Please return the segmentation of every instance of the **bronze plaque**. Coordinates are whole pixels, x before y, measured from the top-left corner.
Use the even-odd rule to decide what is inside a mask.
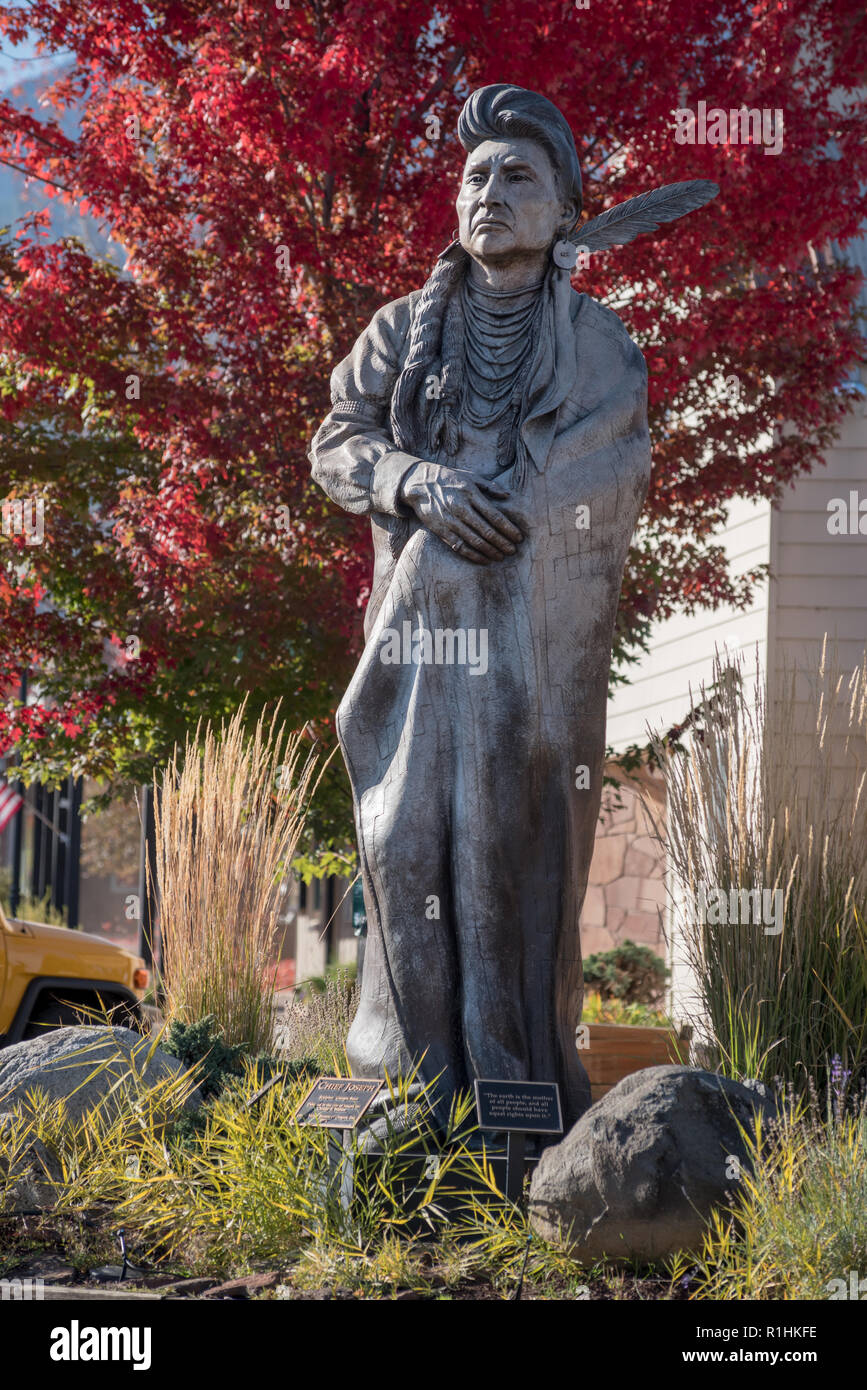
[[[383,1087],[383,1081],[379,1080],[333,1077],[320,1077],[315,1082],[297,1110],[294,1117],[299,1123],[314,1124],[329,1128],[350,1129],[355,1126]]]

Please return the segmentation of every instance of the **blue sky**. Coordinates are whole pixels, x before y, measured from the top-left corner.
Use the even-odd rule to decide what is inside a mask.
[[[29,39],[19,45],[13,45],[4,35],[0,40],[0,90],[6,91],[18,81],[29,80],[39,75],[40,71],[49,65],[58,61],[58,57],[50,57],[35,54],[35,41]],[[26,8],[22,3],[15,4],[15,0],[6,0],[11,8]]]
[[[45,207],[49,212],[54,236],[79,236],[91,254],[108,257],[120,265],[126,257],[120,248],[112,246],[100,233],[96,223],[88,216],[82,217],[76,207],[65,204],[56,199],[47,199],[38,181],[27,184],[22,176],[5,166],[0,166],[0,226],[14,225],[26,212]],[[6,41],[0,41],[0,93],[9,94],[19,83],[23,88],[20,98],[12,98],[14,103],[35,108],[41,88],[67,60],[63,53],[47,56],[35,53],[35,44],[32,40],[16,46]],[[70,136],[75,136],[77,123],[74,112],[66,112],[62,123]]]

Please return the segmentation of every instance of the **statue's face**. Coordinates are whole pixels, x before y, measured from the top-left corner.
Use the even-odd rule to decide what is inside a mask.
[[[531,257],[547,250],[568,223],[571,228],[577,215],[575,204],[562,198],[550,159],[544,148],[530,138],[485,141],[468,156],[456,205],[459,221],[459,237],[462,246],[473,258],[483,263],[507,263]]]

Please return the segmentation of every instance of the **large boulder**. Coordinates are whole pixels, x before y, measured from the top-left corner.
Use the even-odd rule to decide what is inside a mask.
[[[154,1045],[154,1040],[126,1028],[81,1026],[47,1030],[42,1037],[20,1042],[0,1051],[0,1111],[11,1112],[31,1108],[30,1095],[38,1090],[54,1101],[63,1100],[68,1122],[75,1123],[95,1113],[109,1119],[141,1097],[147,1090],[170,1077],[179,1077],[186,1070],[180,1061]],[[192,1088],[185,1102],[185,1108],[194,1108],[202,1102],[198,1090]]]
[[[581,1117],[562,1142],[545,1150],[536,1168],[530,1191],[530,1217],[533,1228],[546,1240],[564,1246],[578,1262],[589,1264],[599,1259],[657,1261],[675,1252],[698,1249],[711,1211],[736,1191],[738,1170],[749,1167],[749,1155],[740,1127],[752,1133],[755,1114],[760,1111],[766,1124],[776,1112],[773,1103],[759,1084],[743,1085],[707,1071],[672,1065],[648,1068],[625,1077]]]

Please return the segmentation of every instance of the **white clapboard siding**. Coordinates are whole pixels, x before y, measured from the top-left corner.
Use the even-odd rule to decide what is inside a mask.
[[[783,576],[797,576],[806,580],[838,575],[842,565],[848,582],[867,578],[867,535],[860,537],[829,537],[824,543],[780,541],[777,553],[777,572]],[[786,534],[781,524],[780,533]]]
[[[809,585],[793,580],[785,585],[789,602],[778,604],[775,653],[778,658],[786,652],[796,654],[817,648],[826,632],[839,639],[852,649],[863,647],[867,639],[867,609],[862,605],[818,605],[809,603]],[[842,577],[839,581],[841,596],[846,592],[846,582]]]
[[[635,665],[627,669],[629,684],[615,689],[608,705],[608,743],[616,750],[647,741],[646,725],[664,730],[682,719],[690,708],[690,687],[696,694],[702,683],[711,681],[715,649],[743,652],[748,663],[753,664],[757,643],[760,659],[764,663],[767,634],[768,586],[760,582],[749,609],[739,612],[728,607],[700,611],[691,616],[677,615],[654,626],[650,651]],[[728,524],[717,540],[727,555],[732,573],[737,575],[769,563],[771,515],[770,503],[736,499],[729,505]]]
[[[867,549],[864,536],[831,536],[826,527],[826,513],[818,515],[816,510],[787,510],[779,535],[780,544],[801,547],[820,544],[832,544],[837,548],[848,545],[853,553],[847,559],[847,564],[858,565],[858,560],[854,552],[858,548],[863,554]],[[829,494],[837,495],[855,484],[843,484],[831,482],[826,484]],[[862,498],[867,497],[867,482],[859,488],[859,494]]]
[[[825,632],[836,642],[836,657],[843,669],[854,667],[867,641],[867,535],[830,535],[828,501],[842,497],[848,505],[851,491],[860,500],[867,500],[867,413],[859,401],[844,420],[839,441],[826,452],[826,468],[798,480],[786,490],[774,514],[772,530],[772,566],[776,579],[772,586],[769,628],[775,680],[783,668],[795,665],[814,670]]]

